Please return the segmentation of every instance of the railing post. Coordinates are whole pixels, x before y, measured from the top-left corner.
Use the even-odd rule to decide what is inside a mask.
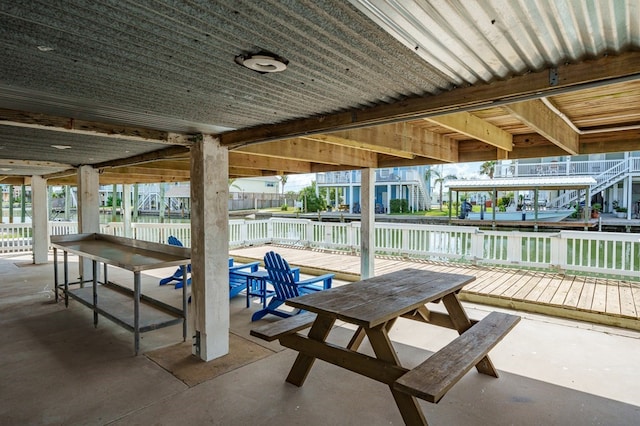
[[[246,220],[243,220],[240,224],[240,240],[244,246],[248,245],[248,239],[249,234],[248,229],[248,224]]]
[[[551,268],[559,272],[566,270],[567,266],[567,239],[563,235],[562,231],[551,237],[550,242],[550,264]]]
[[[479,260],[480,262],[483,260],[484,252],[484,234],[480,230],[476,228],[475,232],[472,234],[470,234],[471,252],[472,257],[473,255],[472,263],[477,264]]]
[[[274,231],[273,218],[269,218],[267,224],[267,234],[266,238],[268,242],[273,243],[274,237]]]
[[[409,229],[402,228],[400,236],[401,235],[402,240],[401,243],[401,255],[405,257],[408,257],[409,253],[409,240],[410,236]]]
[[[324,244],[330,247],[332,245],[333,241],[333,236],[332,227],[329,223],[323,222],[322,225],[324,229],[323,228],[324,240]]]
[[[507,261],[511,263],[515,263],[520,264],[522,261],[522,237],[519,235],[508,234],[507,239]]]

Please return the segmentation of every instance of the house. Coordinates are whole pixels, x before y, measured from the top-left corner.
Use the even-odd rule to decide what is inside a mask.
[[[495,178],[549,176],[557,177],[566,176],[592,176],[596,181],[589,189],[591,196],[591,204],[597,203],[602,206],[603,212],[616,213],[616,208],[626,210],[624,217],[628,219],[635,218],[640,218],[640,151],[578,155],[574,156],[556,156],[537,159],[524,159],[509,161],[499,161],[496,165]],[[554,190],[542,196],[548,206],[559,207],[566,207],[578,202],[578,192],[574,190]]]
[[[410,211],[425,210],[429,208],[431,196],[430,187],[426,177],[428,166],[416,166],[375,169],[375,183],[374,200],[376,208],[376,213],[387,213],[391,211],[391,200],[405,200]],[[361,172],[357,170],[348,171],[328,172],[316,174],[316,190],[319,194],[321,189],[326,188],[325,194],[327,205],[353,213],[360,213],[361,195]]]

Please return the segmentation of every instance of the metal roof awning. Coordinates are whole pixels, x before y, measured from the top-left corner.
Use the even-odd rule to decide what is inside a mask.
[[[456,191],[472,191],[515,190],[521,189],[524,190],[537,189],[541,190],[582,189],[590,187],[596,183],[595,178],[588,176],[558,176],[556,177],[537,177],[515,178],[485,179],[487,180],[469,180],[450,182],[446,184],[449,190]]]

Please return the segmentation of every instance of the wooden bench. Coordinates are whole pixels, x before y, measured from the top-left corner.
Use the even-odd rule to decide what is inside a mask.
[[[269,342],[278,339],[282,336],[296,332],[310,327],[316,318],[316,313],[305,312],[275,322],[258,327],[254,329],[250,330],[250,335],[260,338]]]
[[[519,321],[520,317],[513,315],[496,312],[492,312],[418,366],[401,376],[393,385],[393,389],[436,404],[455,383],[459,381],[468,371],[482,360],[488,353]]]

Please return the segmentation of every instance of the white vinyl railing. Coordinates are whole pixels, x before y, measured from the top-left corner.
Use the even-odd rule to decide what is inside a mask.
[[[375,250],[377,254],[400,256],[414,258],[561,271],[571,271],[595,274],[622,276],[640,280],[640,234],[578,231],[540,232],[485,231],[472,227],[384,223],[375,223]],[[268,243],[294,245],[356,253],[360,250],[360,222],[343,223],[321,222],[304,219],[273,218],[266,220],[233,220],[229,222],[229,243],[231,247]],[[191,233],[190,224],[133,223],[131,233],[133,238],[165,244],[170,235],[176,236],[187,248],[191,245]],[[0,253],[31,251],[31,223],[23,224],[0,224]],[[77,224],[73,222],[50,222],[50,235],[70,234],[77,233]],[[124,235],[123,223],[101,224],[100,232],[119,236]]]

